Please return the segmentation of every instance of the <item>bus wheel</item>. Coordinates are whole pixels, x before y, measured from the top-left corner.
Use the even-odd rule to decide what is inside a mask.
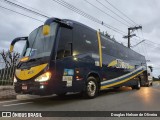
[[[95,98],[98,94],[98,84],[96,78],[92,77],[89,77],[87,80],[86,88],[83,94],[84,94],[84,97],[91,99]]]
[[[139,79],[137,82],[137,85],[132,86],[132,89],[137,89],[138,91],[141,87],[141,84]]]
[[[151,84],[147,83],[146,87],[150,87],[150,85]]]

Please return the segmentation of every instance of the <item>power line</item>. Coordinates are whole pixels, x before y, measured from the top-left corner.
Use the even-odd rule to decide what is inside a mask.
[[[92,15],[86,14],[86,13],[82,11],[70,4],[66,2],[61,0],[56,0],[58,1],[55,0],[51,0],[54,1],[69,9],[79,14],[90,19],[95,22],[100,23],[98,24],[102,24],[103,21],[98,20],[98,19],[91,16]],[[69,8],[69,7],[70,7],[71,8]]]
[[[87,0],[83,0],[92,6],[100,11],[110,17],[115,20],[128,27],[130,27],[128,25],[122,22],[109,14],[96,6],[88,1]]]
[[[140,36],[137,36],[135,37],[140,38],[145,40],[153,44],[160,46],[160,44],[159,44],[147,39],[139,37]]]
[[[143,50],[144,54],[146,57],[147,58],[149,58],[146,50],[144,46],[141,44],[141,49]],[[139,37],[139,32],[140,31],[136,30],[138,35]],[[140,37],[139,40],[141,40]],[[145,41],[144,39],[143,41]]]
[[[80,15],[81,15],[86,18],[91,20],[108,28],[118,33],[123,35],[125,32],[114,27],[105,23],[102,21],[90,15],[83,11],[68,3],[62,0],[51,0],[67,8],[68,9],[69,9],[74,12],[75,12]]]
[[[131,25],[134,25],[130,23],[119,15],[109,8],[101,2],[99,0],[95,0],[104,7],[117,16],[123,20],[127,23]]]
[[[145,40],[142,40],[142,41],[139,40],[138,39],[134,39],[134,40],[137,40],[141,42],[136,43],[136,45],[133,46],[134,47],[138,46],[139,52],[143,52],[146,57],[146,58],[151,59],[149,57],[147,49],[146,49],[146,46],[142,45],[141,43],[145,43]],[[138,45],[141,44],[141,47],[140,47],[141,49],[140,50]],[[138,31],[137,31],[138,32]],[[139,33],[138,34],[139,34]]]
[[[108,4],[118,11],[120,13],[127,18],[129,19],[127,20],[129,20],[135,24],[137,25],[138,24],[131,19],[125,14],[117,8],[107,0],[105,0]]]
[[[160,46],[160,44],[156,43],[148,39],[144,38],[144,36],[143,36],[143,32],[142,32],[142,37],[136,36],[137,38],[145,40],[145,42],[147,41],[148,42],[152,43],[152,44],[157,45],[157,46],[154,47]],[[138,39],[135,39],[135,40],[138,40]],[[151,44],[149,44],[150,46]],[[143,37],[143,38],[142,38]],[[146,44],[147,44],[147,43]],[[153,46],[153,45],[152,46]]]
[[[45,18],[49,18],[49,17],[40,13],[27,8],[12,2],[7,0],[2,0],[0,1],[6,2],[6,3],[14,6],[22,9],[35,14]]]
[[[146,39],[144,39],[151,43],[156,45],[160,46],[160,44],[154,42]]]
[[[144,44],[148,45],[148,46],[153,48],[157,48],[157,46],[156,46],[153,44],[146,43],[146,42],[145,40]],[[159,48],[160,48],[160,46],[158,47]]]
[[[41,11],[30,6],[16,0],[14,0],[15,2],[20,4],[33,10],[37,11],[42,14],[42,13],[48,16],[52,16],[48,14]]]
[[[143,40],[139,42],[132,46],[132,48],[136,47],[140,44],[144,42],[146,40]]]
[[[149,59],[151,59],[148,54],[148,50],[147,52],[148,49],[146,48],[146,44],[144,44],[144,47],[146,51],[148,58]],[[141,28],[141,32],[143,40],[144,40],[144,37],[142,29]],[[146,41],[146,40],[145,39],[145,41]]]
[[[60,4],[64,6],[65,4],[65,8],[67,4],[67,8],[71,7],[73,11],[74,10],[76,12],[77,12],[85,17],[89,18],[91,20],[100,24],[102,24],[106,27],[113,30],[113,31],[117,32],[121,34],[125,33],[120,30],[109,25],[105,23],[103,23],[103,21],[98,20],[98,19],[93,17],[88,14],[87,14],[84,12],[80,10],[69,4],[66,3],[68,2],[61,1],[57,1],[62,3]],[[9,4],[17,7],[27,11],[30,12],[31,12],[42,17],[49,18],[49,17],[40,13],[35,11],[22,6],[7,0],[1,0]]]
[[[151,41],[152,44],[146,42],[151,42],[145,39],[142,40],[145,40],[145,42],[142,42],[147,45],[148,45],[153,48],[160,48],[160,46],[160,44],[152,43]],[[135,38],[133,39],[140,42],[140,40],[139,40]],[[158,47],[154,45],[158,45],[159,47]]]
[[[127,38],[128,40],[128,48],[132,47],[131,46],[130,41],[131,43],[131,38],[137,35],[135,34],[130,34],[134,31],[140,29],[142,29],[142,26],[137,26],[133,27],[129,27],[128,30],[128,35],[123,37],[123,38]]]
[[[26,17],[33,19],[40,22],[45,22],[38,19],[32,17],[21,13],[10,9],[0,5],[0,8],[2,8],[9,11],[13,12]]]

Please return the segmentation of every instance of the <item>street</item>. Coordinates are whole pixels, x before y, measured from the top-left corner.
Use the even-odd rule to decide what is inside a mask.
[[[41,98],[29,100],[20,100],[4,101],[0,102],[0,111],[160,111],[160,103],[159,105],[160,99],[160,85],[157,81],[152,87],[143,87],[139,90],[131,90],[131,88],[122,88],[115,90],[107,90],[100,92],[100,94],[97,98],[93,99],[85,99],[79,96],[79,94],[70,94],[62,98],[56,96]]]

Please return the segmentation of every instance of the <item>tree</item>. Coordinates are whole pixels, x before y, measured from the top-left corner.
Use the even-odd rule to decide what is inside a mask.
[[[158,77],[159,81],[160,79],[160,74]]]
[[[20,53],[14,53],[16,52],[11,53],[10,51],[5,52],[4,49],[1,53],[0,51],[0,55],[1,55],[3,59],[5,64],[5,68],[10,68],[8,67],[16,66],[17,63],[20,56]]]
[[[111,34],[110,36],[106,30],[105,35],[106,37],[110,38],[111,36]]]

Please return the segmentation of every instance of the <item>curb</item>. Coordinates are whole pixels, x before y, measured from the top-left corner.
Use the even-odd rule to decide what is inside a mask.
[[[41,98],[41,96],[33,95],[17,95],[16,98],[18,100],[23,100],[36,99]]]
[[[27,95],[29,94],[25,95],[16,95],[16,99],[19,100],[29,100],[43,98],[52,97],[56,95],[45,96],[31,95]]]
[[[14,99],[16,99],[16,93],[14,91],[14,86],[0,86],[0,101]]]
[[[0,96],[0,101],[11,100],[16,99],[16,95],[10,95],[9,97],[7,96]]]
[[[14,86],[0,86],[0,90],[14,90]]]

